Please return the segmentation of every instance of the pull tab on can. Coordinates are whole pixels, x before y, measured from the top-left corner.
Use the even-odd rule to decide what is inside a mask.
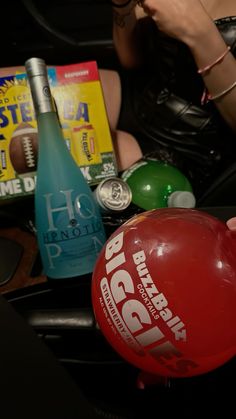
[[[132,198],[132,193],[130,188],[128,184],[119,178],[117,177],[113,177],[102,180],[94,191],[95,198],[100,207],[103,212],[120,212],[126,209],[130,205]]]

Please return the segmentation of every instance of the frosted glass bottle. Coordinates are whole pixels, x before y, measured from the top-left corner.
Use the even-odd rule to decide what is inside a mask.
[[[106,239],[105,231],[99,209],[94,199],[93,194],[79,167],[73,158],[65,142],[57,115],[47,76],[47,70],[44,60],[36,58],[32,58],[26,61],[25,66],[29,82],[37,120],[39,149],[38,154],[37,179],[35,193],[35,218],[38,243],[45,275],[53,279],[67,278],[84,275],[92,272],[98,255]]]

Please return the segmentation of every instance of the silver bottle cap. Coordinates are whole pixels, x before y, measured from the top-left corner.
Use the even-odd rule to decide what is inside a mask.
[[[29,59],[25,62],[25,66],[27,74],[29,78],[32,77],[36,76],[45,75],[47,76],[47,71],[46,64],[44,60],[40,58],[36,58],[34,57]]]
[[[117,177],[112,177],[102,180],[97,187],[94,192],[95,198],[103,211],[108,212],[108,211],[115,212],[119,212],[124,210],[130,205],[132,198],[132,193],[130,188],[128,184],[121,179]]]
[[[47,67],[44,60],[40,58],[29,58],[25,63],[25,67],[30,87],[33,102],[35,111],[37,115],[41,113],[56,111],[54,101],[50,89],[47,72]]]
[[[196,204],[196,200],[195,197],[192,192],[186,191],[176,191],[172,193],[171,193],[168,198],[168,207],[190,208],[194,208]]]

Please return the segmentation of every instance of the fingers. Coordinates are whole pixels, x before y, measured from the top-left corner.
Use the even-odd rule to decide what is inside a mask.
[[[229,229],[235,231],[236,231],[236,217],[233,217],[229,219],[226,223]]]

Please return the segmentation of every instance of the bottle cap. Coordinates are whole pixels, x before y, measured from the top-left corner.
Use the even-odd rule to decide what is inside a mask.
[[[25,66],[28,77],[43,75],[47,74],[47,72],[46,65],[44,59],[34,57],[29,59],[25,62]]]
[[[196,201],[195,197],[192,192],[186,191],[176,191],[172,193],[171,193],[168,198],[168,207],[190,208],[194,208],[196,203]]]
[[[29,59],[25,62],[25,67],[30,87],[33,102],[36,115],[43,113],[50,112],[56,112],[55,102],[52,96],[50,89],[47,71],[47,67],[45,62],[43,59],[34,57]]]

